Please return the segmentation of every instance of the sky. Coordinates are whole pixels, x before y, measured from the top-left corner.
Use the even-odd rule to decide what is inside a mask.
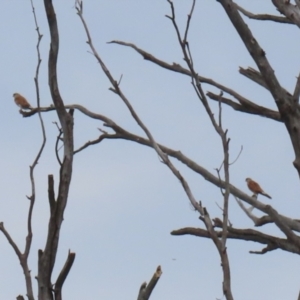
[[[170,231],[186,227],[203,227],[198,215],[192,208],[179,182],[160,160],[154,150],[128,141],[106,140],[99,144],[88,148],[74,157],[74,168],[68,203],[62,228],[58,253],[52,280],[54,282],[66,259],[69,249],[77,254],[75,261],[63,288],[63,299],[135,299],[142,282],[149,281],[159,264],[163,273],[150,299],[196,300],[203,299],[222,299],[222,271],[218,254],[212,241],[191,236],[171,236]],[[145,60],[131,49],[106,42],[113,40],[130,42],[169,63],[185,64],[171,21],[164,16],[170,14],[170,7],[167,1],[91,1],[84,1],[84,16],[98,52],[115,78],[122,77],[121,88],[157,142],[182,152],[214,174],[223,157],[221,143],[192,87],[188,77],[165,70]],[[30,118],[22,118],[11,94],[18,92],[25,96],[32,105],[36,105],[34,78],[37,61],[36,48],[37,38],[30,0],[1,2],[0,35],[2,41],[0,51],[0,93],[3,105],[0,111],[1,169],[0,219],[19,247],[23,250],[26,233],[26,222],[29,204],[26,195],[30,195],[29,167],[32,163],[42,142],[42,134],[37,115]],[[223,123],[230,139],[230,161],[234,160],[243,146],[242,155],[230,168],[230,182],[247,193],[245,178],[250,177],[259,182],[267,193],[273,197],[271,204],[278,212],[293,218],[299,218],[299,178],[292,164],[294,156],[290,140],[283,124],[260,117],[240,113],[223,106]],[[133,119],[121,99],[109,90],[110,84],[86,44],[85,32],[74,7],[74,0],[54,1],[60,36],[60,48],[58,66],[59,88],[65,104],[79,104],[95,112],[109,117],[128,131],[145,136]],[[276,109],[274,101],[267,91],[239,74],[237,69],[256,66],[218,1],[197,1],[189,35],[195,68],[199,74],[231,88],[260,105]],[[227,246],[231,267],[232,291],[235,299],[296,299],[300,288],[299,275],[299,260],[296,255],[278,250],[262,255],[249,254],[251,250],[261,250],[264,246],[254,243],[228,240]],[[264,50],[282,86],[292,93],[300,69],[298,29],[294,26],[245,19],[250,29]],[[33,215],[33,241],[29,262],[36,293],[37,251],[44,248],[49,215],[47,195],[47,175],[53,174],[57,188],[59,169],[54,150],[58,119],[54,111],[43,114],[47,137],[46,147],[35,170],[36,200]],[[17,258],[4,236],[0,234],[0,299],[15,299],[17,295],[26,293],[23,273]],[[219,190],[175,160],[171,160],[188,182],[196,199],[201,200],[212,217],[221,217],[222,196]],[[39,27],[42,34],[41,51],[42,62],[39,77],[41,106],[51,105],[47,74],[47,65],[49,46],[49,31],[42,1],[34,1]],[[100,135],[98,128],[110,131],[101,122],[89,119],[76,110],[74,118],[75,149]],[[256,228],[235,203],[234,198],[230,198],[229,219],[235,228]],[[237,4],[255,13],[278,14],[270,1],[240,0]],[[182,33],[192,2],[175,0],[176,16]],[[258,229],[282,238],[282,233],[271,224]],[[220,92],[211,86],[203,85],[204,91]],[[210,102],[213,111],[217,115],[218,109],[215,103]],[[270,203],[266,197],[263,202]]]

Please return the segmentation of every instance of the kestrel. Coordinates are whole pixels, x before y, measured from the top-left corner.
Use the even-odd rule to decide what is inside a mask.
[[[263,190],[258,183],[254,181],[250,178],[246,178],[247,185],[250,190],[257,196],[258,194],[265,195],[263,196],[270,198],[268,199],[272,199],[271,196],[264,192]]]
[[[22,109],[32,109],[32,107],[29,103],[25,98],[26,97],[24,97],[18,93],[14,93],[13,95],[15,103]]]

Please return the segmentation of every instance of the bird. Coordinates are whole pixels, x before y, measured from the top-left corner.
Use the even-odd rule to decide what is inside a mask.
[[[18,93],[14,93],[13,95],[15,103],[22,109],[33,109],[32,107],[26,99],[26,98],[21,95]]]
[[[256,198],[258,194],[260,194],[270,199],[272,199],[272,197],[265,192],[264,191],[259,184],[250,178],[246,178],[247,185],[248,187],[256,196]]]

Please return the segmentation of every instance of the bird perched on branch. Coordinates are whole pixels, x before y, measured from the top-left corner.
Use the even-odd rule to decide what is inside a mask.
[[[264,192],[263,190],[258,183],[254,181],[250,178],[246,178],[247,185],[248,187],[256,196],[256,198],[258,194],[265,195],[263,196],[270,198],[268,199],[272,199],[271,196]]]
[[[18,93],[14,93],[13,95],[15,103],[22,109],[33,109],[32,107],[26,99],[26,98],[21,95]]]

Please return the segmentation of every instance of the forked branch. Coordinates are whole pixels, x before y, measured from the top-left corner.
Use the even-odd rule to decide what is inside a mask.
[[[155,287],[162,274],[161,266],[158,266],[149,283],[147,284],[146,282],[142,283],[141,287],[140,288],[137,300],[147,300],[150,298],[151,294]]]

